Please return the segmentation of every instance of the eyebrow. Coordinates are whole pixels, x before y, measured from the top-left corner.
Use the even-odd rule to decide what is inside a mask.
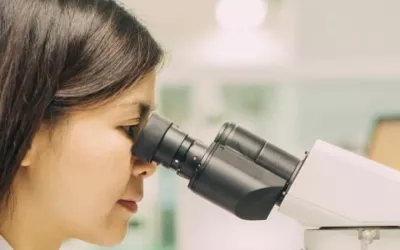
[[[117,106],[122,107],[133,107],[138,106],[140,111],[139,110],[140,116],[142,116],[148,114],[148,113],[153,111],[156,109],[156,105],[152,105],[148,103],[144,102],[136,101],[132,101],[134,102],[128,102],[122,103]]]

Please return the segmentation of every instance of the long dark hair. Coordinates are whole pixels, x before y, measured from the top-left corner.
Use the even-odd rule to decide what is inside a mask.
[[[143,25],[123,8],[111,0],[0,0],[0,201],[1,209],[9,201],[12,183],[19,168],[22,160],[30,146],[35,133],[43,123],[54,124],[73,108],[104,102],[129,87],[146,74],[156,69],[163,57],[162,50]]]

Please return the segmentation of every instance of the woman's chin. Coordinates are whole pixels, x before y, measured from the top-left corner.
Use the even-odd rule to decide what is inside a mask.
[[[95,245],[107,247],[114,247],[120,245],[125,238],[127,234],[128,227],[128,223],[127,222],[124,226],[120,226],[116,227],[116,226],[110,228],[106,228],[103,230],[95,232],[93,231],[94,234],[89,238],[91,239],[81,239],[84,241]]]

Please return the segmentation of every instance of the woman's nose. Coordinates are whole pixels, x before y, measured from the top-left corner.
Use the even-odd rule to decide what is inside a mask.
[[[150,176],[155,172],[156,168],[157,165],[154,163],[150,163],[139,160],[135,160],[133,166],[132,175],[134,175],[136,177],[146,178]]]

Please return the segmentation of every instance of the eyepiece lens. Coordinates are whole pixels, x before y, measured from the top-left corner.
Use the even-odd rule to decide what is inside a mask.
[[[153,161],[158,148],[168,130],[172,125],[173,123],[156,113],[152,113],[140,132],[132,149],[132,154],[133,154],[143,160],[149,162]]]

